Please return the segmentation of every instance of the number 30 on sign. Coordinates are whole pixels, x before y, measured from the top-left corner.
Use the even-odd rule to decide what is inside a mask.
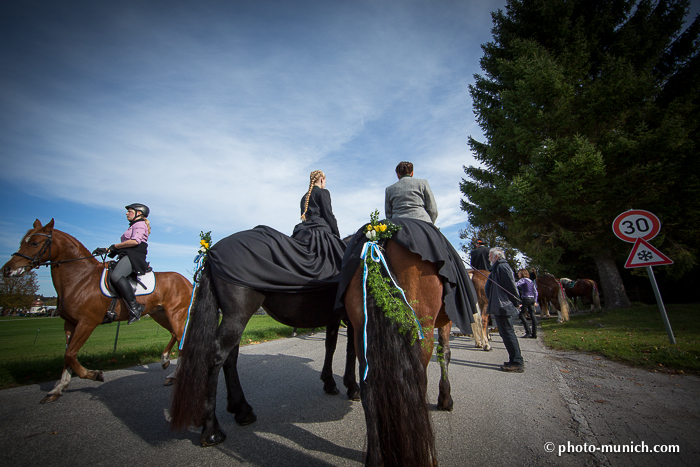
[[[634,243],[640,238],[647,241],[654,238],[660,232],[660,221],[653,213],[642,210],[630,210],[617,216],[613,223],[613,230],[616,236],[622,240],[630,243]]]

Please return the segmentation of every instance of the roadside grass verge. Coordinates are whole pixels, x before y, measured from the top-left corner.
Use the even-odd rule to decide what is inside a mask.
[[[595,353],[620,362],[657,371],[700,374],[700,304],[682,305],[665,305],[669,319],[677,344],[671,346],[657,305],[634,304],[631,308],[607,310],[603,313],[597,312],[572,315],[569,322],[557,324],[555,320],[543,320],[542,324],[543,336],[545,344],[557,350],[574,350]]]
[[[0,389],[57,380],[61,377],[66,342],[63,328],[64,322],[61,318],[29,318],[1,317],[0,322]],[[107,371],[158,362],[171,336],[167,331],[150,318],[146,317],[128,327],[125,322],[121,323],[115,348],[115,339],[117,335],[117,323],[98,326],[78,353],[78,359],[85,368]],[[292,336],[292,328],[279,323],[267,315],[253,315],[242,336],[241,345],[253,344]],[[177,343],[171,353],[171,358],[177,358]],[[305,329],[298,329],[299,333],[310,332]]]

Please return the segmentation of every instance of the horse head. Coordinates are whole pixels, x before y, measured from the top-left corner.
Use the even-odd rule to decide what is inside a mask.
[[[2,270],[5,277],[16,276],[22,275],[28,271],[37,267],[51,259],[51,247],[54,224],[54,219],[44,226],[41,223],[37,218],[34,223],[32,228],[24,235],[21,241],[19,250],[13,254],[11,259],[3,266]]]

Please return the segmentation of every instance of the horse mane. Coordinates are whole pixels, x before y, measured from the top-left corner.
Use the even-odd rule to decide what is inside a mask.
[[[79,255],[86,256],[90,256],[91,254],[90,252],[81,242],[71,235],[63,231],[54,228],[53,231],[54,233],[58,232],[60,234],[64,236],[68,243],[78,250]]]

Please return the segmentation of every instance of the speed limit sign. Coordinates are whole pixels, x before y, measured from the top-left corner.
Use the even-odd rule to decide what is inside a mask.
[[[660,230],[660,221],[653,213],[642,210],[629,210],[617,216],[612,225],[615,235],[622,240],[631,243],[635,243],[638,238],[648,241],[656,236]]]

